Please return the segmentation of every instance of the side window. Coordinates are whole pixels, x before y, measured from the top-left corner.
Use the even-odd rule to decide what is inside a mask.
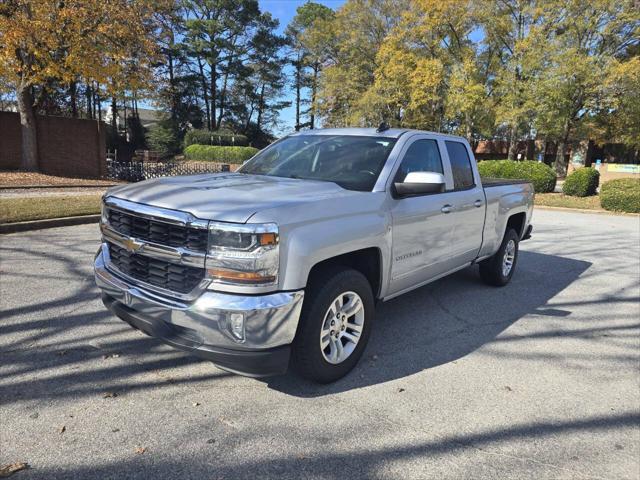
[[[409,147],[405,154],[401,164],[396,175],[396,181],[403,181],[408,173],[417,171],[434,172],[443,174],[443,168],[441,159],[436,140],[426,139],[422,139],[413,142]]]
[[[462,143],[454,141],[445,141],[451,165],[455,190],[466,189],[474,186],[473,172],[470,159],[465,145]]]

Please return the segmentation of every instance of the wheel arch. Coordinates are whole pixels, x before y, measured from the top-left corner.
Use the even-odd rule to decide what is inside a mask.
[[[376,247],[369,247],[345,253],[319,261],[310,268],[307,284],[320,272],[326,269],[339,266],[351,268],[363,274],[368,280],[375,298],[380,298],[382,283],[382,254],[380,248]]]
[[[518,238],[521,239],[524,234],[524,230],[526,223],[526,212],[518,212],[520,213],[515,213],[510,216],[507,221],[505,232],[511,228],[515,230],[518,235]]]

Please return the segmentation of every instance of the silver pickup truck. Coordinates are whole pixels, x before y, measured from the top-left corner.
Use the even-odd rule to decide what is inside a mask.
[[[375,129],[326,129],[293,133],[262,150],[236,172],[165,178],[116,187],[104,195],[101,224],[102,244],[95,258],[95,277],[106,307],[130,325],[175,347],[211,361],[223,369],[250,376],[283,374],[291,363],[303,376],[318,382],[331,382],[350,372],[362,355],[374,325],[376,301],[385,301],[476,263],[483,281],[501,287],[510,281],[516,266],[519,242],[529,237],[534,192],[531,184],[519,181],[481,180],[470,145],[463,138],[427,132],[383,128]]]

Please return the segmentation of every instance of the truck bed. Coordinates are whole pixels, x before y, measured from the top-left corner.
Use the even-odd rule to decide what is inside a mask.
[[[482,177],[482,184],[484,188],[488,188],[502,186],[521,184],[526,184],[531,182],[523,179],[514,179],[492,178],[486,178]]]

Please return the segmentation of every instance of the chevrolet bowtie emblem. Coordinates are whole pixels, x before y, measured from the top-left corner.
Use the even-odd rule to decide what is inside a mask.
[[[128,238],[123,240],[123,245],[126,250],[133,253],[140,251],[144,247],[144,243],[139,242],[134,238]]]

